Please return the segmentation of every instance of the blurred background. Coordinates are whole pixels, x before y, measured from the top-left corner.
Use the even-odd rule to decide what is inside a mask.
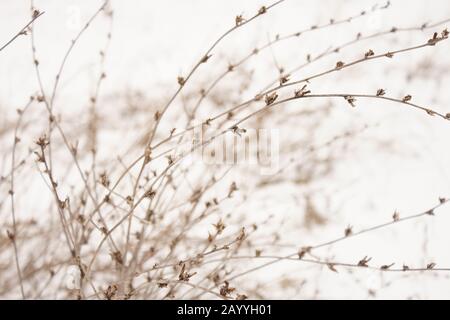
[[[295,253],[301,246],[318,244],[341,237],[349,225],[356,231],[390,221],[395,211],[404,216],[423,212],[438,204],[440,197],[450,197],[450,122],[400,104],[378,99],[357,99],[355,109],[343,99],[320,98],[292,101],[278,106],[243,123],[243,127],[273,129],[279,133],[280,173],[275,176],[262,175],[258,168],[239,164],[231,166],[227,182],[235,181],[239,189],[232,201],[219,204],[222,217],[231,216],[227,225],[237,227],[241,220],[262,225],[249,247],[276,255]],[[235,24],[235,16],[252,17],[268,1],[175,1],[111,0],[106,11],[97,16],[77,41],[64,66],[52,109],[70,141],[78,146],[82,170],[91,170],[90,149],[96,148],[97,175],[105,169],[116,180],[121,171],[141,154],[145,146],[142,140],[152,127],[156,110],[160,110],[178,88],[177,76],[185,76],[220,35]],[[427,1],[393,0],[385,10],[383,1],[315,1],[287,0],[250,23],[230,34],[213,50],[211,58],[189,80],[162,120],[157,133],[157,142],[166,137],[174,127],[182,131],[201,91],[215,81],[230,65],[234,65],[253,51],[278,38],[298,32],[303,34],[271,44],[237,67],[214,87],[198,111],[194,120],[202,121],[254,96],[268,85],[278,84],[281,69],[283,74],[308,63],[289,77],[292,82],[335,67],[337,61],[349,62],[359,58],[370,49],[378,54],[423,44],[450,25],[450,4],[447,0]],[[325,266],[283,260],[251,273],[235,286],[252,298],[405,299],[450,299],[449,271],[389,272],[360,268],[339,268],[337,274]],[[437,45],[363,63],[312,80],[307,87],[314,93],[332,93],[375,94],[381,87],[388,96],[400,99],[409,93],[417,104],[445,114],[450,112],[449,78],[450,74],[449,41]],[[324,260],[356,263],[365,256],[372,257],[369,265],[378,266],[393,263],[400,269],[404,265],[421,268],[430,263],[442,268],[450,268],[449,236],[450,220],[449,206],[443,205],[434,216],[422,217],[371,232],[313,251]],[[22,110],[31,96],[41,94],[29,34],[17,39],[0,53],[0,153],[2,235],[6,243],[2,245],[0,277],[4,287],[1,297],[20,297],[18,284],[7,280],[15,275],[14,252],[6,240],[6,231],[11,229],[11,210],[9,200],[11,159],[18,108]],[[49,95],[71,42],[103,2],[87,0],[34,0],[34,7],[45,12],[34,24],[34,39],[42,87]],[[58,224],[57,211],[33,153],[34,141],[48,130],[48,114],[43,103],[33,103],[23,117],[16,161],[25,163],[17,170],[14,194],[17,221],[34,221],[39,225]],[[61,138],[55,131],[53,142],[54,171],[61,193],[76,198],[82,183]],[[0,44],[5,43],[30,20],[30,1],[0,1]],[[64,281],[67,271],[62,265],[59,280],[48,284],[45,276],[35,276],[26,287],[37,297],[61,298],[72,297]],[[60,231],[49,237],[33,236],[32,231],[18,248],[24,262],[30,251],[42,249],[49,238],[62,240]],[[191,186],[221,168],[194,164],[186,178]],[[32,260],[36,270],[51,263],[63,249],[56,248]],[[238,260],[230,262],[230,274],[260,265],[265,261]],[[137,174],[137,167],[120,194],[125,197]],[[193,233],[205,235],[208,227],[200,225]],[[218,198],[226,187],[212,189]],[[172,199],[189,197],[187,190]],[[237,121],[247,113],[234,115]],[[323,28],[332,19],[337,23]],[[362,39],[336,50],[357,38]]]

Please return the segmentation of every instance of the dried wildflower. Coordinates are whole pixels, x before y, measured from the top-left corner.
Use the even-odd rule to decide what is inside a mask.
[[[256,249],[255,252],[255,257],[260,257],[262,253],[262,250],[258,249]]]
[[[345,64],[344,62],[340,61],[339,60],[336,64],[335,69],[339,70],[343,68]]]
[[[402,268],[403,271],[406,271],[410,269],[409,266],[408,266],[404,264]]]
[[[234,291],[235,291],[235,288],[230,287],[228,281],[224,281],[224,285],[220,287],[220,295],[226,297]]]
[[[425,110],[428,115],[433,116],[436,114],[433,110],[429,109],[427,109]]]
[[[278,98],[278,94],[275,92],[271,93],[273,94],[267,94],[265,97],[265,102],[267,106],[273,104],[276,100]]]
[[[394,263],[392,263],[388,265],[383,265],[379,268],[382,270],[387,270],[393,266],[394,265],[396,264]]]
[[[447,199],[445,198],[441,198],[443,197],[439,198],[439,203],[442,204],[446,203],[447,201]]]
[[[435,210],[431,209],[426,212],[424,213],[428,215],[434,216],[434,211]]]
[[[395,55],[391,52],[389,52],[384,55],[389,58],[393,58],[394,56]]]
[[[356,107],[355,103],[356,101],[356,99],[352,96],[344,96],[344,98],[352,107]]]
[[[242,24],[244,20],[243,16],[241,15],[237,15],[235,18],[235,25],[238,26]]]
[[[265,14],[267,12],[267,8],[264,6],[263,6],[259,9],[258,14],[262,15],[260,14]]]
[[[365,53],[365,57],[366,59],[375,55],[374,51],[370,49]]]
[[[363,267],[368,267],[368,263],[372,258],[365,256],[364,258],[359,261],[357,265]]]
[[[346,229],[345,228],[344,233],[345,237],[347,237],[351,236],[353,232],[352,229],[353,227],[350,225],[348,225]]]
[[[306,90],[307,86],[308,85],[304,85],[301,89],[297,90],[294,91],[295,98],[296,97],[302,97],[306,95],[311,93],[311,91],[310,90]]]
[[[168,283],[163,281],[159,282],[157,284],[159,288],[166,288],[168,285]]]
[[[379,96],[384,96],[386,92],[385,91],[384,89],[378,89],[376,95]]]

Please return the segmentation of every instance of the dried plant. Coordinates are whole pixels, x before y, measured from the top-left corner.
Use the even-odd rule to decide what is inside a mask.
[[[357,111],[370,101],[404,108],[404,112],[418,112],[449,125],[450,112],[420,102],[420,93],[396,95],[387,79],[371,92],[340,90],[326,82],[326,77],[351,75],[350,71],[371,63],[395,65],[397,57],[414,53],[421,54],[425,49],[441,50],[449,35],[445,25],[450,19],[411,27],[395,27],[369,34],[362,30],[352,39],[301,59],[297,67],[286,71],[273,55],[276,76],[262,86],[247,67],[261,55],[284,43],[321,32],[332,32],[339,26],[390,10],[389,2],[344,18],[334,19],[283,35],[278,35],[248,52],[224,66],[220,65],[222,44],[254,21],[264,19],[290,0],[282,0],[261,7],[252,14],[241,13],[229,19],[229,28],[212,43],[189,71],[173,77],[174,95],[153,97],[137,91],[119,90],[114,96],[103,94],[103,83],[108,80],[108,57],[113,39],[114,11],[107,0],[90,16],[75,36],[57,66],[57,73],[52,83],[44,82],[35,27],[45,8],[35,8],[31,1],[31,21],[2,47],[0,52],[21,35],[29,37],[37,87],[10,122],[5,122],[0,132],[3,162],[0,205],[1,221],[0,250],[0,297],[29,299],[52,298],[85,299],[221,299],[274,298],[274,291],[268,288],[279,285],[286,299],[289,287],[296,287],[294,298],[320,298],[322,292],[314,285],[322,273],[336,276],[344,273],[369,272],[378,276],[400,273],[406,277],[427,273],[446,278],[450,267],[430,260],[418,265],[403,261],[380,261],[376,249],[363,247],[366,252],[351,251],[343,258],[331,252],[334,247],[355,242],[369,234],[376,237],[379,230],[399,227],[411,220],[439,219],[439,209],[449,202],[449,198],[440,198],[426,210],[410,215],[391,210],[382,224],[368,221],[366,227],[346,221],[335,222],[317,200],[319,196],[332,199],[334,191],[325,194],[322,186],[328,184],[340,162],[348,156],[348,146],[372,125],[358,125],[324,140],[316,140],[332,117],[336,105],[351,106],[345,112]],[[223,137],[246,142],[252,129],[287,127],[288,134],[280,134],[280,166],[269,175],[261,175],[252,167],[240,168],[236,162],[211,164],[191,160],[194,155],[205,150],[204,158],[217,156],[212,148]],[[107,23],[106,34],[96,33],[97,40],[105,43],[99,55],[96,80],[91,92],[85,98],[86,105],[70,119],[62,112],[64,96],[62,78],[80,40],[95,27],[93,23]],[[303,220],[259,207],[261,193],[277,202],[283,185],[290,189],[301,190],[296,211],[303,212]],[[376,40],[415,32],[426,34],[413,44],[382,49],[376,47]],[[333,225],[339,232],[320,233],[326,241],[314,243],[310,234]],[[302,234],[289,238],[287,224],[301,224]],[[293,272],[287,263],[313,271],[306,276]],[[27,187],[39,183],[37,196],[28,194]],[[42,201],[32,216],[26,213],[35,201]],[[272,268],[283,265],[271,276],[258,272]],[[311,294],[304,294],[302,290],[309,285],[316,290]],[[199,129],[203,135],[199,141],[194,135]],[[208,67],[221,69],[208,75]],[[241,150],[233,150],[234,160]],[[106,138],[111,127],[115,132]],[[257,148],[258,160],[263,152]]]

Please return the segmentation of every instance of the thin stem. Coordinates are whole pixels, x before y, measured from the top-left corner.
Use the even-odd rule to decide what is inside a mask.
[[[31,20],[14,36],[5,44],[0,48],[0,52],[1,51],[7,47],[9,45],[17,38],[21,35],[27,34],[26,33],[26,29],[37,19],[45,13],[43,12],[36,12],[36,14],[34,14]]]

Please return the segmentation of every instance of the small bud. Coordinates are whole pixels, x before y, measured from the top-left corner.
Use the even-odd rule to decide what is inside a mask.
[[[275,92],[271,93],[273,94],[267,94],[265,97],[265,102],[267,106],[273,104],[276,100],[278,98],[278,94]]]
[[[395,211],[392,217],[395,222],[399,220],[400,216],[399,218],[399,213],[396,211]]]
[[[348,236],[352,235],[353,231],[352,230],[353,227],[349,225],[344,231],[345,238],[346,237],[350,237]]]
[[[183,86],[185,83],[185,79],[183,77],[179,76],[178,78],[177,76],[177,81],[180,86]]]
[[[237,15],[235,18],[235,25],[238,26],[242,24],[244,20],[245,19],[241,16],[243,15]]]
[[[12,232],[8,230],[7,231],[7,235],[10,240],[13,241],[15,240],[15,234]]]
[[[365,57],[366,59],[370,57],[374,56],[374,51],[370,49],[370,50],[365,53]]]
[[[356,101],[356,99],[352,96],[345,96],[344,98],[352,107],[356,107],[355,103]]]
[[[345,63],[341,61],[338,61],[336,64],[335,68],[338,70],[342,69],[344,67]]]
[[[412,97],[411,95],[405,95],[407,96],[403,97],[402,101],[404,102],[408,102],[411,101]]]
[[[209,59],[211,56],[212,55],[206,55],[202,58],[201,63],[206,63]]]
[[[426,268],[429,270],[433,269],[434,267],[435,269],[436,263],[428,263]]]
[[[358,266],[364,267],[368,267],[368,263],[371,259],[372,258],[366,256],[358,262]]]
[[[382,270],[387,270],[392,267],[395,263],[392,263],[388,265],[383,265],[379,268]]]

